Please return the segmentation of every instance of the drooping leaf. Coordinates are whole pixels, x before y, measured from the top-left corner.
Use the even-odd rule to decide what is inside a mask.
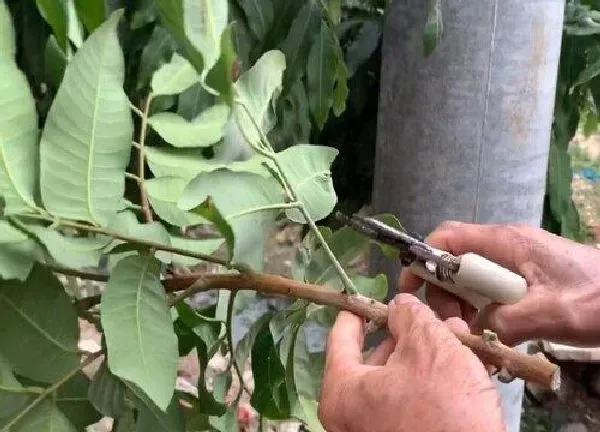
[[[58,407],[51,399],[47,398],[41,402],[29,412],[10,429],[11,432],[77,432],[75,427],[67,418]]]
[[[255,381],[255,387],[250,401],[253,407],[265,417],[271,419],[285,419],[289,418],[290,412],[290,405],[288,397],[285,379],[285,369],[280,360],[279,353],[266,323],[258,333],[251,350],[252,373]]]
[[[262,268],[265,240],[273,225],[274,220],[280,210],[272,208],[284,202],[283,191],[275,179],[268,179],[253,173],[237,172],[226,170],[219,170],[208,174],[200,174],[188,184],[179,203],[180,208],[187,210],[199,211],[201,215],[208,218],[202,211],[203,207],[212,204],[231,227],[235,240],[226,238],[233,252],[232,257],[233,261],[246,263],[254,268]]]
[[[429,0],[429,8],[423,36],[423,43],[424,55],[427,57],[432,53],[442,39],[444,32],[444,27],[442,9],[442,0]]]
[[[114,218],[109,225],[110,231],[126,236],[168,246],[170,245],[170,237],[166,229],[160,222],[156,221],[149,223],[140,223],[132,211],[123,211]],[[172,256],[171,252],[157,251],[156,256],[158,259],[167,264],[171,262]],[[124,241],[115,239],[108,249],[111,250],[120,245],[124,245]],[[141,247],[140,249],[149,249]]]
[[[5,204],[4,214],[18,213],[35,206],[34,197],[34,189],[37,179],[35,162],[37,158],[37,114],[34,100],[26,76],[18,67],[15,61],[15,43],[11,15],[4,1],[0,7],[0,59],[0,110],[5,113],[0,120],[0,197],[4,198]]]
[[[31,238],[21,231],[14,227],[4,220],[0,220],[0,279],[15,279],[21,281],[26,280],[36,260],[41,257],[41,249],[34,239]]]
[[[228,0],[183,0],[183,25],[185,34],[195,48],[202,54],[203,64],[203,68],[201,74],[201,81],[205,83],[207,74],[219,59],[221,52],[221,36],[227,25],[228,21]],[[215,89],[210,89],[209,91],[216,93]]]
[[[174,332],[166,296],[160,280],[160,262],[153,257],[136,255],[123,258],[114,268],[101,300],[101,320],[105,333],[108,355],[108,365],[111,372],[120,378],[135,383],[161,410],[166,410],[172,398],[176,380],[178,355],[177,346],[177,338]]]
[[[78,15],[87,29],[91,33],[94,31],[104,22],[108,15],[106,0],[74,0],[76,10]]]
[[[293,21],[288,33],[281,46],[282,51],[285,55],[285,60],[287,65],[283,82],[285,88],[289,88],[299,79],[304,75],[305,67],[307,63],[312,40],[315,34],[318,34],[322,15],[323,14],[317,0],[307,0]]]
[[[182,179],[187,184],[195,177],[201,173],[207,173],[226,168],[231,171],[238,172],[247,172],[256,174],[268,178],[272,176],[266,164],[268,159],[258,154],[247,160],[228,163],[223,161],[212,159],[207,159],[203,157],[199,149],[186,149],[158,148],[148,147],[145,151],[150,168],[153,174],[157,177],[176,177]]]
[[[97,267],[101,258],[104,253],[106,248],[110,243],[112,239],[105,237],[70,237],[62,234],[53,229],[44,227],[37,225],[31,225],[26,227],[46,248],[54,260],[61,265],[72,268]]]
[[[191,121],[188,121],[176,114],[169,112],[159,113],[152,116],[148,120],[153,129],[167,142],[176,147],[205,147],[210,146],[216,143],[224,136],[225,130],[225,126],[229,118],[230,109],[228,105],[224,104],[216,104],[201,113]]]
[[[245,13],[248,24],[254,35],[258,40],[262,41],[265,37],[270,29],[274,19],[273,0],[253,0],[251,1],[245,1],[239,2],[241,7]]]
[[[123,413],[125,406],[125,402],[124,398],[125,392],[125,386],[123,382],[109,371],[106,360],[104,360],[95,375],[88,389],[88,396],[89,400],[94,407],[105,416],[114,418],[118,418]]]
[[[158,177],[145,182],[149,200],[154,211],[159,215],[161,219],[175,226],[185,226],[202,224],[207,223],[206,219],[196,214],[179,209],[177,204],[185,189],[187,181],[178,177]]]
[[[116,32],[116,26],[122,14],[122,10],[116,12],[91,35],[76,53],[68,65],[61,85],[48,114],[40,145],[41,161],[41,193],[46,209],[55,216],[76,219],[106,225],[122,207],[122,199],[124,191],[124,171],[129,160],[133,127],[128,98],[123,90],[124,62]]]
[[[132,392],[134,396],[134,402],[138,412],[136,427],[135,432],[142,432],[153,431],[158,432],[185,432],[185,423],[183,413],[176,394],[171,398],[166,407],[162,409],[155,404],[141,389],[134,385],[128,384],[127,386]]]
[[[153,78],[159,69],[170,62],[176,61],[174,56],[179,56],[175,52],[177,46],[171,35],[163,26],[158,25],[153,28],[152,33],[148,41],[144,44],[140,58],[136,88],[140,90],[145,87],[151,85]],[[158,75],[156,85],[160,89],[165,89],[160,86],[166,84],[167,76]],[[189,73],[196,79],[198,74]],[[169,95],[170,91],[167,84],[166,90]],[[166,72],[173,67],[167,67]],[[162,94],[160,90],[157,94]]]
[[[65,0],[35,0],[41,15],[48,23],[52,28],[54,34],[63,52],[67,50],[67,38],[68,20],[66,2]]]
[[[273,125],[269,112],[272,101],[281,92],[283,71],[287,68],[285,57],[280,51],[275,50],[264,53],[250,69],[244,73],[234,85],[236,103],[233,108],[233,114],[235,118],[235,124],[241,131],[245,139],[258,146],[260,142],[260,133],[255,126],[259,126],[264,134],[268,133]]]
[[[320,29],[315,38],[309,53],[307,65],[307,89],[311,112],[320,131],[329,117],[329,112],[332,107],[337,64],[335,44],[337,43],[331,28],[323,21],[321,21]]]
[[[334,189],[330,171],[331,165],[338,154],[338,150],[329,147],[310,145],[296,145],[276,154],[277,160],[292,189],[296,194],[298,200],[302,202],[311,218],[316,221],[323,219],[331,213],[337,201],[337,197]],[[287,209],[286,216],[297,223],[308,223],[298,209]]]
[[[17,412],[32,396],[24,391],[23,387],[13,374],[11,365],[8,362],[0,352],[0,419],[8,417]]]
[[[79,334],[78,319],[70,300],[58,279],[48,270],[36,263],[25,282],[11,281],[1,281],[0,286],[0,345],[3,355],[12,365],[16,373],[41,382],[52,383],[62,378],[79,365],[79,358],[77,354],[77,345]]]
[[[90,385],[90,380],[83,372],[79,372],[57,390],[55,401],[58,407],[70,422],[75,426],[77,430],[84,430],[86,427],[99,421],[102,416],[94,407],[88,399],[88,389]]]
[[[151,84],[153,95],[166,95],[179,94],[191,86],[198,81],[200,77],[192,64],[179,54],[175,53],[172,57],[170,62],[163,65],[154,73]]]
[[[173,247],[179,248],[194,252],[202,253],[208,255],[212,254],[223,244],[224,239],[220,238],[202,239],[195,239],[175,236],[171,236],[171,243]],[[191,257],[173,254],[173,263],[184,266],[194,266],[202,261]]]

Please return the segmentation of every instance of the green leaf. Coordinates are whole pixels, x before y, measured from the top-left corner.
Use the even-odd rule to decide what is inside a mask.
[[[66,52],[67,48],[67,28],[68,24],[67,9],[65,0],[35,0],[41,15],[50,25],[57,40],[62,50]]]
[[[57,90],[61,84],[68,61],[66,55],[60,49],[55,37],[52,35],[48,38],[44,54],[45,58],[44,64],[45,68],[45,76],[52,89]]]
[[[260,145],[260,134],[252,120],[253,119],[266,135],[273,126],[269,113],[272,102],[282,89],[282,78],[286,65],[285,56],[279,51],[275,50],[264,53],[250,69],[240,76],[234,87],[236,103],[233,110],[237,127],[242,131],[244,138],[256,146]],[[246,109],[253,116],[250,118]]]
[[[245,1],[239,2],[240,6],[244,11],[250,28],[256,38],[261,41],[264,39],[274,21],[273,0],[253,0],[251,1]]]
[[[46,228],[38,225],[31,225],[26,228],[30,232],[44,245],[54,260],[59,264],[64,266],[78,269],[88,267],[97,267],[102,256],[106,248],[112,240],[106,237],[72,237],[66,236],[50,228]]]
[[[108,355],[108,366],[112,373],[121,378],[137,385],[164,412],[172,399],[176,380],[178,355],[177,346],[177,338],[174,332],[166,296],[160,280],[160,262],[153,257],[129,256],[122,259],[115,267],[107,284],[101,303],[101,320],[105,333]]]
[[[134,385],[128,384],[127,386],[133,393],[135,406],[138,410],[136,432],[145,432],[149,431],[158,432],[185,432],[185,427],[184,416],[176,394],[173,395],[166,408],[162,409],[157,406],[143,391]]]
[[[380,301],[384,301],[388,292],[388,282],[386,274],[379,274],[373,278],[372,278],[361,275],[356,275],[351,277],[352,282],[359,293],[364,296]],[[332,288],[343,289],[344,287],[341,281],[336,277],[327,281],[327,285]]]
[[[40,403],[29,412],[11,428],[11,432],[77,432],[77,430],[74,425],[70,423],[66,416],[60,410],[55,403],[48,399]]]
[[[26,280],[36,260],[41,257],[41,250],[38,244],[31,238],[4,220],[0,220],[0,279],[16,279],[20,281]]]
[[[311,111],[319,130],[323,129],[324,125],[328,118],[330,109],[332,108],[337,63],[335,46],[337,42],[332,31],[326,23],[321,21],[320,31],[315,38],[309,53],[307,65],[307,90]]]
[[[184,249],[189,251],[211,255],[223,244],[224,239],[220,238],[202,239],[194,239],[188,238],[171,236],[171,243],[173,247]],[[188,266],[190,267],[199,264],[201,260],[185,256],[173,254],[173,263],[183,266]]]
[[[444,27],[442,9],[442,0],[429,0],[430,2],[429,9],[424,31],[423,38],[424,56],[429,56],[434,50],[443,37]]]
[[[158,148],[148,147],[145,150],[148,163],[153,174],[157,177],[176,177],[185,180],[186,184],[198,175],[202,173],[207,173],[225,168],[231,171],[238,172],[247,172],[257,174],[267,178],[273,176],[266,164],[268,159],[259,155],[254,156],[248,160],[231,162],[231,163],[213,159],[207,159],[201,155],[201,149],[188,149]]]
[[[349,93],[348,82],[349,71],[344,60],[344,56],[338,43],[336,46],[337,56],[336,79],[333,96],[333,111],[334,115],[339,117],[346,109],[346,102]]]
[[[15,35],[12,16],[4,0],[0,5],[0,58],[5,59],[14,58],[16,51]]]
[[[78,15],[89,32],[91,33],[97,29],[106,19],[108,13],[106,5],[106,0],[74,0],[75,7]]]
[[[0,111],[11,114],[0,117],[0,197],[4,197],[5,205],[4,214],[18,213],[35,206],[34,197],[34,187],[37,181],[36,171],[38,124],[37,114],[34,100],[25,74],[20,70],[15,61],[15,43],[11,17],[8,9],[4,2],[0,7],[0,64]]]
[[[207,92],[200,83],[195,83],[190,87],[183,91],[178,97],[177,113],[186,120],[191,121],[195,118],[203,111],[214,105],[215,97]]]
[[[97,422],[101,419],[101,415],[88,400],[88,389],[90,385],[90,380],[82,371],[75,375],[57,390],[55,400],[58,407],[70,422],[75,426],[77,430],[83,430],[88,426]]]
[[[226,27],[221,36],[221,44],[220,48],[221,54],[216,64],[209,72],[206,78],[206,82],[209,87],[214,89],[219,93],[222,100],[231,105],[233,100],[233,83],[236,78],[234,69],[237,61],[237,56],[233,40],[233,31],[235,23],[231,23]]]
[[[232,251],[232,261],[245,263],[254,268],[262,269],[265,243],[267,235],[273,227],[273,223],[280,210],[273,207],[281,205],[284,201],[283,191],[275,179],[268,179],[253,173],[235,172],[224,170],[220,170],[207,174],[200,174],[188,184],[179,203],[179,207],[185,210],[192,210],[209,219],[206,210],[216,208],[218,212],[230,226],[236,240],[223,233]]]
[[[118,214],[116,218],[112,220],[109,226],[110,231],[126,236],[134,238],[170,246],[170,237],[168,232],[160,222],[156,221],[149,223],[140,223],[132,211],[124,211]],[[172,256],[171,252],[157,251],[156,256],[158,259],[167,264],[171,262]],[[118,245],[124,245],[124,241],[115,239],[107,250],[112,250]],[[140,249],[148,249],[141,246]]]
[[[124,192],[124,172],[129,160],[133,127],[128,98],[123,90],[124,62],[116,31],[117,24],[122,15],[121,10],[112,14],[110,18],[87,39],[68,64],[63,80],[48,114],[40,145],[41,159],[41,195],[47,210],[55,216],[88,221],[105,226],[122,207],[122,199]]]
[[[166,95],[179,94],[197,82],[200,78],[195,68],[188,60],[176,53],[172,57],[170,62],[163,65],[154,73],[151,83],[152,91],[154,95]]]
[[[136,88],[140,90],[151,84],[153,78],[159,69],[170,62],[173,62],[178,55],[173,53],[177,46],[170,33],[162,26],[155,26],[149,39],[143,46],[142,53],[139,62],[139,67]],[[162,76],[158,75],[156,84],[159,90],[169,76]],[[197,75],[194,70],[190,70],[190,75],[197,80]],[[168,72],[171,67],[167,67],[162,73]],[[169,90],[167,86],[167,93],[171,94]]]
[[[287,66],[285,76],[283,82],[285,88],[289,88],[304,75],[305,66],[308,62],[308,58],[312,43],[315,34],[318,34],[322,15],[321,8],[316,0],[309,0],[304,2],[304,5],[293,21],[288,33],[285,39],[282,43],[281,48],[285,55]]]
[[[202,55],[203,63],[203,68],[201,74],[201,82],[205,83],[207,74],[219,59],[221,51],[221,36],[227,25],[228,21],[228,0],[183,0],[183,24],[185,33],[192,44]],[[216,91],[214,89],[210,89],[211,93]]]
[[[330,19],[334,25],[339,25],[341,20],[341,9],[342,9],[341,5],[342,1],[340,0],[328,0],[327,7]]]
[[[29,399],[31,399],[31,394],[26,393],[19,381],[14,377],[11,366],[5,358],[0,353],[0,419],[8,417],[12,415],[22,408]]]
[[[125,407],[125,386],[123,382],[109,371],[106,360],[104,360],[95,375],[88,389],[88,396],[89,400],[94,407],[105,416],[114,418],[118,418],[123,414]]]
[[[268,323],[265,323],[258,333],[252,347],[251,354],[252,373],[254,378],[255,386],[250,402],[252,406],[266,418],[283,420],[289,418],[290,414],[290,403],[288,397],[285,379],[285,369],[280,360],[279,354],[268,327]]]
[[[41,382],[52,383],[62,378],[79,365],[79,358],[77,354],[77,345],[79,334],[78,318],[70,300],[58,279],[49,271],[39,265],[35,265],[25,283],[14,281],[4,281],[0,283],[0,307],[3,312],[0,316],[0,345],[3,355],[12,365],[16,373]]]
[[[338,150],[328,147],[312,145],[296,145],[276,154],[277,160],[292,189],[296,194],[299,201],[303,203],[308,213],[313,220],[318,221],[329,215],[337,202],[337,198],[331,176],[331,165],[338,154]],[[286,214],[289,219],[299,223],[308,223],[298,209],[287,209]]]
[[[238,365],[245,365],[248,358],[251,354],[256,338],[261,331],[266,332],[270,331],[264,327],[268,325],[270,320],[273,316],[273,312],[267,312],[253,323],[235,347],[235,357]]]
[[[196,118],[191,121],[187,121],[182,117],[174,113],[169,112],[159,113],[152,116],[148,120],[153,129],[167,142],[176,147],[205,147],[210,146],[218,142],[225,135],[225,126],[229,118],[230,109],[228,105],[222,104],[217,104],[200,113]]]
[[[187,185],[187,181],[178,177],[160,177],[145,181],[145,185],[150,203],[154,211],[159,215],[161,219],[173,225],[182,227],[207,223],[206,219],[196,214],[190,212],[186,212],[178,208],[177,203]]]

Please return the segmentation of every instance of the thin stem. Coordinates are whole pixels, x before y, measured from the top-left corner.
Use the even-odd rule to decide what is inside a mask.
[[[263,144],[269,151],[262,150],[264,156],[272,160],[275,165],[290,201],[298,202],[300,210],[313,233],[319,241],[333,265],[344,287],[344,292],[353,295],[357,295],[358,293],[353,283],[337,259],[318,229],[315,222],[309,214],[302,202],[298,201],[297,195],[275,155],[272,145],[261,129],[249,110],[244,103],[236,100],[237,104],[243,107],[258,133]],[[249,144],[258,152],[262,151],[250,141],[248,140]]]
[[[60,266],[53,264],[45,263],[44,266],[54,272],[70,276],[74,276],[83,279],[95,281],[104,282],[108,281],[109,276],[104,274],[88,272],[78,270]]]
[[[125,177],[131,179],[135,181],[139,184],[143,183],[142,182],[141,179],[137,175],[127,172],[125,172]]]
[[[130,105],[131,110],[135,112],[140,118],[142,118],[144,117],[144,113],[130,101],[129,103]]]
[[[98,227],[60,220],[59,219],[58,224],[64,227],[69,227],[103,235],[128,242],[148,247],[150,249],[160,250],[194,258],[212,263],[221,265],[229,269],[234,269],[243,270],[242,267],[232,264],[225,260],[205,254],[173,247],[150,241],[145,240],[138,238],[124,235]],[[43,216],[32,214],[21,214],[17,217],[22,217],[48,221],[53,223],[54,219]]]
[[[284,203],[264,206],[252,208],[239,213],[237,213],[228,217],[231,219],[258,212],[264,211],[277,210],[297,208],[299,209],[302,205],[300,202],[292,202],[290,203]]]
[[[148,117],[153,96],[151,93],[147,98],[141,122],[140,133],[140,139],[138,151],[138,171],[140,195],[142,209],[146,222],[149,223],[153,221],[153,218],[144,182],[145,178],[145,155],[144,146],[147,133]]]
[[[132,141],[132,144],[136,149],[140,149],[141,147],[141,146],[138,142],[134,141]]]
[[[232,365],[238,377],[239,383],[239,389],[235,399],[235,404],[239,401],[245,388],[244,380],[243,379],[243,375],[237,362],[235,357],[232,333],[232,324],[234,304],[237,291],[232,291],[228,300],[227,312],[226,317],[226,331],[227,343],[229,347],[230,355],[231,358],[230,363],[230,368]]]
[[[9,422],[5,425],[1,432],[7,432],[25,416],[29,412],[33,409],[47,397],[52,394],[68,381],[81,370],[90,364],[103,354],[103,351],[99,351],[92,354],[83,362],[77,367],[72,370],[62,378],[39,394],[39,396],[35,399],[21,411]]]

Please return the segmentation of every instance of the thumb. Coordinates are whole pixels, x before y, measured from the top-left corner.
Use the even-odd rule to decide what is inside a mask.
[[[478,334],[482,334],[485,329],[495,332],[502,343],[511,346],[516,345],[531,339],[544,338],[547,328],[552,326],[550,322],[552,314],[552,307],[546,299],[535,295],[529,295],[516,304],[510,305],[491,304],[479,311],[470,325],[472,333]]]

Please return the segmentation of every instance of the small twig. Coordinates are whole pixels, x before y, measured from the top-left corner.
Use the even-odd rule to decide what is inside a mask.
[[[140,118],[142,118],[144,117],[144,113],[136,106],[130,101],[129,103],[130,105],[131,110],[135,112]]]
[[[146,222],[150,224],[153,220],[153,217],[148,198],[146,188],[144,183],[145,177],[145,154],[144,147],[147,133],[148,117],[153,96],[151,92],[147,97],[141,121],[140,132],[140,138],[138,152],[138,183],[140,191],[140,196],[142,209]]]
[[[134,141],[132,141],[132,145],[137,149],[139,150],[141,147],[141,146],[138,142]]]
[[[140,178],[136,175],[128,172],[125,172],[125,177],[135,181],[139,184],[141,184],[142,183]]]
[[[25,416],[29,412],[45,399],[47,397],[52,394],[68,381],[76,374],[94,361],[103,354],[103,351],[99,351],[92,354],[76,368],[72,370],[66,375],[58,381],[45,389],[32,401],[23,409],[9,422],[5,425],[1,432],[7,432]]]
[[[289,200],[298,204],[299,209],[311,230],[323,248],[329,259],[333,265],[344,287],[343,292],[352,295],[357,295],[358,291],[327,243],[303,203],[299,201],[296,193],[279,162],[268,138],[264,133],[246,105],[238,100],[233,101],[242,107],[250,119],[260,138],[264,146],[267,150],[258,147],[245,137],[249,144],[253,149],[271,160],[275,166],[277,170]],[[242,127],[238,124],[240,130],[243,132]]]
[[[229,368],[233,366],[238,378],[240,386],[235,399],[235,403],[239,402],[244,390],[249,394],[251,394],[246,387],[243,378],[243,374],[236,360],[234,350],[232,331],[232,324],[234,304],[237,291],[232,291],[228,300],[226,319],[226,331],[227,345],[229,346],[230,356]]]
[[[105,274],[98,273],[86,272],[56,265],[55,264],[45,263],[44,266],[54,272],[70,276],[78,277],[82,279],[96,281],[100,282],[104,282],[108,281],[109,276]]]

